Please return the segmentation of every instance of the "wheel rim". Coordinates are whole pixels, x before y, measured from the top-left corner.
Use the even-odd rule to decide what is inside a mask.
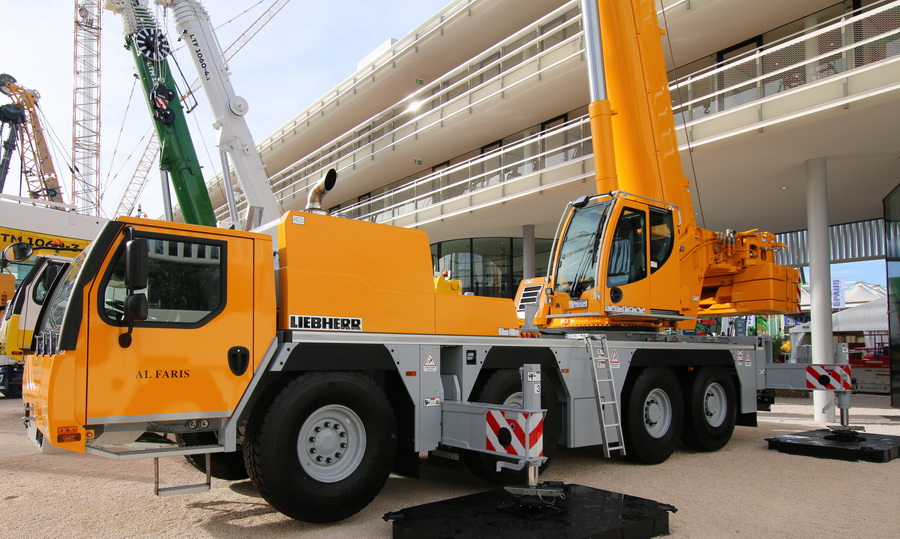
[[[522,409],[524,404],[523,393],[520,391],[510,394],[501,405],[505,406]]]
[[[298,455],[301,467],[312,479],[326,483],[332,483],[345,479],[356,470],[363,457],[366,447],[366,433],[362,421],[354,411],[346,407],[338,405],[330,405],[318,409],[309,416],[300,428],[297,446]]]
[[[666,392],[660,389],[655,389],[648,394],[643,407],[643,413],[644,425],[649,435],[655,438],[661,438],[668,432],[672,421],[672,415],[673,411],[671,402]]]
[[[704,415],[707,422],[710,426],[716,427],[721,426],[724,422],[728,413],[727,406],[727,399],[724,387],[715,381],[707,386],[704,393],[703,404]]]

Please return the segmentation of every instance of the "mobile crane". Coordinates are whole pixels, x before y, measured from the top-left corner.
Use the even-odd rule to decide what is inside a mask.
[[[34,258],[28,272],[20,282],[4,307],[0,324],[0,393],[8,397],[21,397],[23,365],[22,361],[24,353],[31,345],[41,306],[52,290],[57,276],[65,272],[75,252],[80,252],[80,248],[66,245],[62,240],[57,239],[36,248],[25,242],[10,243],[3,252],[5,269],[7,263],[20,263],[31,259],[35,249],[42,251],[47,250],[53,252]]]
[[[6,270],[15,273],[16,290],[5,309],[0,324],[0,392],[8,397],[20,395],[25,350],[30,349],[42,302],[51,290],[55,275],[62,272],[77,252],[81,251],[99,231],[107,220],[102,218],[55,210],[44,207],[0,201],[0,250],[6,251],[14,245],[19,255],[13,259],[3,261]],[[25,252],[35,252],[41,256],[21,256]]]
[[[49,148],[38,113],[38,103],[41,95],[35,90],[21,86],[13,76],[6,74],[0,74],[0,92],[10,97],[14,106],[24,113],[24,118],[14,114],[13,109],[7,109],[10,114],[4,114],[4,123],[8,123],[10,130],[19,133],[21,139],[20,152],[22,160],[22,167],[28,189],[29,196],[55,203],[63,203],[62,193]],[[0,180],[5,180],[9,156],[4,154],[3,174]],[[12,143],[6,143],[6,154],[12,150]],[[4,181],[0,181],[1,188]]]
[[[24,399],[29,436],[38,444],[120,459],[174,455],[242,454],[247,473],[262,496],[279,511],[299,520],[328,523],[355,514],[377,495],[391,471],[415,476],[421,451],[464,461],[477,475],[500,482],[527,480],[530,487],[557,447],[599,446],[605,456],[626,454],[642,463],[667,460],[679,439],[700,450],[713,451],[728,443],[735,424],[755,425],[758,390],[764,389],[772,343],[765,337],[694,337],[668,331],[691,325],[694,313],[793,310],[798,298],[794,272],[776,265],[768,250],[777,246],[763,234],[711,234],[692,225],[684,175],[673,167],[674,135],[646,116],[671,116],[653,1],[584,0],[586,36],[611,29],[591,46],[622,46],[606,73],[610,100],[594,99],[592,126],[600,185],[616,191],[574,201],[557,237],[551,276],[522,285],[521,318],[512,300],[446,293],[453,288],[433,281],[429,244],[425,232],[323,215],[320,198],[335,182],[332,173],[311,193],[307,212],[288,211],[280,220],[249,232],[126,218],[111,222],[73,263],[43,310],[35,351],[26,360]],[[162,441],[150,448],[138,441],[147,431],[161,436],[214,433],[215,444],[179,445]],[[647,173],[664,184],[656,194],[624,178]],[[209,489],[209,474],[206,484],[155,488],[158,494]],[[647,145],[653,150],[622,152],[622,144]],[[634,125],[624,134],[612,109]],[[630,99],[643,103],[631,114]]]

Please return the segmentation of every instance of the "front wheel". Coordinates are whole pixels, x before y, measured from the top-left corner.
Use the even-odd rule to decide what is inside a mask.
[[[678,380],[670,369],[661,367],[648,367],[639,374],[627,392],[623,401],[627,407],[624,412],[624,431],[627,455],[636,461],[647,464],[656,464],[665,461],[674,451],[681,433],[684,419],[683,394]]]
[[[244,456],[251,479],[262,496],[276,509],[294,519],[310,522],[332,522],[349,517],[363,509],[379,492],[387,480],[396,450],[396,424],[392,407],[382,389],[369,378],[360,374],[343,372],[316,372],[302,375],[284,385],[250,420],[244,447]]]
[[[686,445],[701,451],[714,451],[723,447],[731,438],[736,423],[736,393],[734,381],[724,367],[707,366],[701,369],[689,387],[685,424],[682,439]]]

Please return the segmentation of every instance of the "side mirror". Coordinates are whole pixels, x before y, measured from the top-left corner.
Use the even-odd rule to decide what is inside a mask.
[[[4,249],[3,257],[5,261],[14,262],[20,262],[26,260],[32,256],[33,252],[33,248],[30,244],[23,242],[17,242],[11,244]]]
[[[124,304],[124,317],[128,324],[128,332],[119,335],[118,340],[120,347],[127,348],[132,344],[133,338],[132,339],[133,323],[136,321],[142,321],[148,319],[148,301],[145,294],[142,293],[138,294],[132,294],[127,297]]]
[[[130,289],[135,290],[146,288],[148,284],[149,243],[146,238],[131,239],[126,243],[125,276],[125,283]]]
[[[124,316],[127,321],[142,321],[148,319],[148,303],[147,296],[142,293],[137,294],[132,294],[127,297],[124,306]]]

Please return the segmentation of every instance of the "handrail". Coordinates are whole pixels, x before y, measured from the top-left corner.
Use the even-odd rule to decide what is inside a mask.
[[[680,78],[670,84],[676,121],[683,128],[722,112],[740,109],[775,98],[776,94],[813,83],[835,75],[872,67],[884,58],[876,54],[858,55],[851,68],[846,60],[857,51],[900,34],[900,0],[895,0],[817,26],[731,60]],[[578,50],[551,65],[541,65],[534,77],[548,69],[579,56],[582,50],[581,42],[580,13],[571,17],[545,35],[539,32],[543,26],[578,6],[577,0],[573,0],[446,75],[442,81],[420,90],[400,103],[364,121],[339,137],[322,146],[322,150],[269,179],[280,200],[303,194],[318,179],[316,171],[343,159],[349,154],[365,150],[365,160],[390,149],[407,138],[419,135],[435,124],[416,125],[410,134],[397,135],[436,111],[457,105],[459,99],[470,99],[471,90],[459,92],[460,85],[468,85],[483,75],[491,75],[476,85],[485,86],[566,46],[579,42]],[[445,203],[444,194],[466,183],[476,186],[484,177],[496,173],[497,169],[466,178],[427,194],[390,203],[376,210],[363,210],[399,197],[417,186],[471,166],[473,162],[467,161],[456,169],[444,169],[404,184],[370,199],[340,209],[363,219],[378,220],[389,210],[393,214],[427,199]],[[857,41],[844,40],[826,51],[816,50],[820,38],[831,32],[847,33],[846,28],[857,29],[871,21],[877,21],[884,29]],[[442,22],[434,26],[436,20],[447,21],[454,8],[475,0],[466,0],[450,7],[421,26],[415,35],[419,37],[440,28]],[[397,119],[411,104],[420,100],[431,104],[401,120]],[[470,102],[449,115],[440,114],[437,122],[445,122],[454,114],[463,113],[477,103]],[[722,85],[726,76],[741,70],[748,75],[741,80]],[[792,46],[803,50],[793,63],[784,64],[784,55],[790,55]],[[537,37],[508,50],[503,50],[534,31]],[[700,121],[693,118],[696,107],[709,104]],[[393,49],[393,59],[417,40]],[[770,61],[773,67],[766,72],[764,64],[776,55],[779,61]],[[569,128],[587,120],[584,116],[569,123]],[[543,140],[556,130],[537,136],[536,140]],[[550,38],[557,42],[548,47],[541,46]],[[518,63],[509,62],[516,54],[523,57]],[[810,40],[817,40],[816,47],[805,47]],[[371,134],[382,129],[384,133],[373,139]],[[472,159],[495,158],[497,153]],[[542,153],[559,152],[561,148],[552,148]],[[679,103],[678,96],[688,94],[688,98]],[[466,190],[461,196],[470,196],[475,190]],[[822,63],[826,71],[812,69]],[[511,164],[503,163],[498,170],[509,168]],[[491,99],[496,92],[478,100]],[[280,132],[288,131],[294,127],[285,127]],[[816,51],[808,56],[807,48]],[[347,87],[353,87],[355,76]],[[335,93],[335,98],[341,94],[340,88]],[[801,71],[803,76],[791,77]],[[517,143],[510,151],[522,146]]]

